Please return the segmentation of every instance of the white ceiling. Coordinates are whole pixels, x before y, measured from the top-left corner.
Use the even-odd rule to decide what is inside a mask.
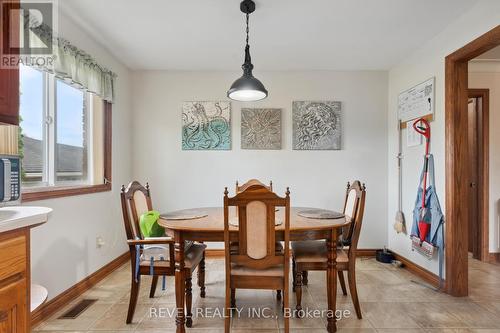
[[[250,40],[252,56],[256,70],[388,70],[442,30],[451,22],[475,4],[479,0],[256,0],[258,10],[250,16]],[[58,3],[71,18],[131,69],[210,70],[237,70],[243,61],[244,33],[244,16],[239,10],[239,0],[63,0]]]

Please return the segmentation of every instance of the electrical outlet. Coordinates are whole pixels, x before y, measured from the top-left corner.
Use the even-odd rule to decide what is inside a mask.
[[[105,241],[104,240],[101,236],[97,236],[96,241],[96,247],[99,248],[103,247],[105,245]]]

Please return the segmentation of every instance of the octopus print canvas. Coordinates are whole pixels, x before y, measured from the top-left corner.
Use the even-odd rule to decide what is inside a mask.
[[[243,108],[241,112],[241,149],[268,149],[273,150],[281,149],[281,109],[263,109]]]
[[[336,101],[295,101],[292,106],[293,120],[293,149],[298,150],[341,150],[342,129],[341,124],[341,103]]]
[[[201,101],[194,101],[190,102],[184,102],[182,106],[182,150],[231,150],[231,131],[230,127],[231,105],[229,101],[217,101],[213,102]]]

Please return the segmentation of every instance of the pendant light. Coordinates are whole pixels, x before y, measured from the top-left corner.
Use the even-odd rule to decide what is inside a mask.
[[[263,84],[258,79],[253,76],[252,71],[254,66],[251,62],[249,39],[249,14],[255,11],[255,3],[251,0],[243,0],[240,5],[240,9],[246,16],[246,35],[245,58],[244,64],[242,65],[243,75],[234,82],[227,93],[227,95],[230,99],[240,101],[255,101],[263,99],[267,97],[268,93]]]

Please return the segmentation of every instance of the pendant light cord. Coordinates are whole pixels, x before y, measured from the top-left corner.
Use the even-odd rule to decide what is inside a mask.
[[[252,66],[250,53],[249,38],[249,13],[246,13],[246,37],[245,56],[245,60],[243,66],[242,64],[242,68],[243,70],[245,75],[250,76],[252,76],[253,64]]]
[[[249,13],[246,13],[246,46],[249,46]]]

